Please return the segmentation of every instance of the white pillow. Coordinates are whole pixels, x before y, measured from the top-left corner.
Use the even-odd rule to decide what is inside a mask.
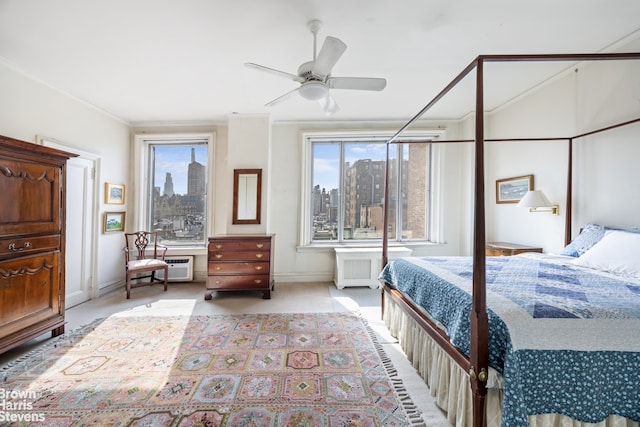
[[[570,262],[576,265],[597,269],[627,277],[631,277],[640,279],[640,234],[627,232],[616,230],[610,230],[605,233],[601,240],[580,256]]]

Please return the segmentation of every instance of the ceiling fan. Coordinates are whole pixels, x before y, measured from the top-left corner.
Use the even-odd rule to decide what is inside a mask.
[[[327,36],[320,50],[316,55],[317,35],[323,24],[318,20],[312,20],[307,25],[313,36],[314,43],[313,48],[313,60],[306,62],[299,66],[296,74],[285,72],[253,63],[244,63],[248,67],[276,75],[302,83],[299,87],[269,102],[264,106],[272,106],[284,101],[297,92],[305,99],[319,102],[327,115],[337,112],[339,108],[331,96],[330,89],[345,89],[379,91],[385,88],[387,81],[383,78],[355,77],[333,77],[331,73],[332,69],[346,49],[347,45],[336,37]]]

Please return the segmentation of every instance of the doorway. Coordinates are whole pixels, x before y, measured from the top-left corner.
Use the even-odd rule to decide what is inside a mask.
[[[41,144],[73,153],[79,157],[70,158],[67,162],[66,190],[65,281],[65,308],[73,307],[94,297],[95,287],[95,272],[96,214],[96,194],[99,194],[96,188],[95,178],[100,158],[93,154],[80,151],[69,147],[49,139],[38,139]]]

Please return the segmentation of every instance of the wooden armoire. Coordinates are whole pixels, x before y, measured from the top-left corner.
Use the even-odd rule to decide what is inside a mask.
[[[76,155],[59,150],[0,136],[0,354],[50,330],[53,337],[64,333],[65,267],[65,180],[67,159]]]

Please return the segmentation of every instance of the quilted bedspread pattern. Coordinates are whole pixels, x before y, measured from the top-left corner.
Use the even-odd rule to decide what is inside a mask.
[[[583,422],[600,422],[612,413],[640,422],[640,340],[640,284],[570,265],[554,258],[536,254],[523,256],[487,258],[486,286],[490,336],[490,365],[504,375],[504,394],[502,419],[505,426],[528,426],[527,415],[560,413]],[[415,257],[392,260],[382,271],[379,278],[411,298],[445,329],[454,345],[469,355],[472,263],[472,257]]]

